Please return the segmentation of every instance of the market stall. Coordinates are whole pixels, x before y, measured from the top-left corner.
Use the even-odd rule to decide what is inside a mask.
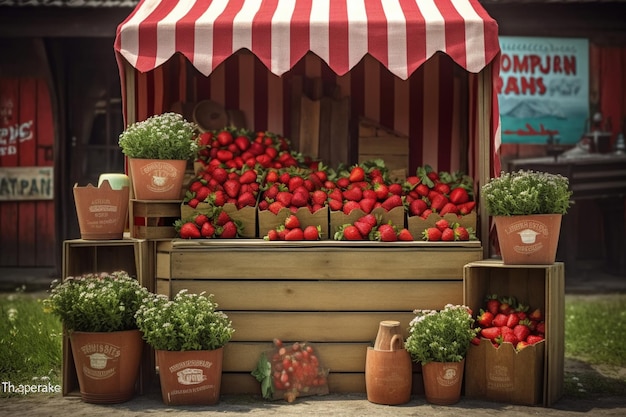
[[[195,1],[143,0],[118,28],[115,46],[120,71],[125,119],[128,124],[171,109],[175,103],[196,102],[209,99],[243,114],[248,129],[277,131],[289,138],[297,137],[299,119],[293,115],[302,109],[297,83],[318,78],[332,89],[332,101],[348,100],[349,134],[330,137],[332,155],[344,155],[346,164],[358,161],[359,131],[363,120],[407,138],[406,171],[414,173],[416,168],[428,164],[441,171],[464,170],[476,180],[476,188],[498,170],[499,122],[496,89],[499,49],[496,24],[475,0],[388,1]],[[317,344],[330,370],[329,383],[332,392],[364,391],[364,353],[382,319],[396,319],[407,324],[413,308],[440,308],[445,304],[463,302],[463,266],[483,258],[489,249],[479,241],[436,245],[419,241],[385,245],[378,242],[347,244],[330,240],[311,243],[267,242],[257,239],[234,239],[227,241],[164,240],[156,245],[155,290],[170,295],[181,289],[212,292],[238,329],[225,351],[223,389],[226,393],[258,392],[258,385],[250,374],[260,353],[267,349],[273,337],[288,340],[306,339]],[[479,236],[488,236],[487,215],[479,215]]]

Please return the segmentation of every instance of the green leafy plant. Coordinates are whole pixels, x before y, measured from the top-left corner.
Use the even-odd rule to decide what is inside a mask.
[[[447,304],[442,310],[414,310],[416,316],[409,324],[409,335],[405,343],[405,347],[414,362],[425,364],[431,362],[459,362],[464,359],[471,342],[479,330],[474,328],[474,320],[467,306]]]
[[[111,273],[87,274],[76,277],[69,277],[62,281],[55,280],[52,284],[49,297],[43,301],[45,311],[49,312],[59,317],[64,326],[71,331],[98,332],[107,332],[137,329],[135,314],[144,299],[148,296],[149,292],[123,270]]]
[[[144,300],[136,315],[138,326],[144,335],[144,339],[156,350],[180,351],[195,350],[212,350],[222,347],[231,339],[234,329],[231,322],[223,312],[216,310],[218,306],[213,300],[213,294],[206,295],[204,291],[199,294],[189,294],[186,289],[177,293],[172,301],[167,296],[152,294]]]
[[[152,116],[145,120],[131,124],[119,135],[119,145],[125,155],[131,158],[171,160],[186,160],[195,155],[198,146],[195,140],[197,129],[195,124],[184,119],[179,113],[165,113]]]
[[[481,191],[488,213],[493,216],[529,215],[534,214],[566,214],[571,204],[570,198],[573,192],[569,189],[569,178],[560,175],[542,172],[520,170],[512,173],[502,172],[500,176],[492,179],[486,184],[482,186]]]

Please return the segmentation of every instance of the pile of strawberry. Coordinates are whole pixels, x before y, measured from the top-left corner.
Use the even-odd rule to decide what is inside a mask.
[[[544,340],[545,336],[545,322],[541,309],[537,308],[529,312],[529,306],[518,303],[515,297],[499,297],[494,294],[486,297],[486,303],[485,308],[480,310],[475,322],[480,328],[480,337],[489,339],[494,346],[498,347],[503,343],[511,343],[517,351]],[[477,337],[472,343],[479,344],[481,340]]]
[[[258,208],[262,211],[268,210],[277,215],[283,208],[287,208],[294,214],[300,207],[307,207],[312,214],[325,206],[328,196],[324,188],[324,184],[327,180],[327,174],[323,166],[318,165],[316,169],[312,169],[295,167],[285,168],[280,170],[274,169],[268,170],[265,177]]]
[[[328,190],[328,204],[331,211],[341,211],[348,216],[354,209],[360,209],[366,214],[371,213],[375,208],[380,207],[387,211],[403,206],[404,202],[402,198],[403,189],[401,184],[388,182],[385,177],[386,171],[382,162],[375,161],[371,164],[358,164],[346,170],[339,171],[336,181],[324,184]]]
[[[270,241],[300,241],[304,240],[311,241],[319,240],[321,236],[321,226],[316,226],[310,225],[303,228],[302,229],[300,221],[295,214],[289,214],[285,219],[284,223],[275,229],[269,230],[264,239]]]
[[[274,344],[275,348],[271,353],[262,355],[256,370],[251,373],[261,382],[263,397],[267,399],[278,399],[282,397],[289,402],[293,402],[298,396],[328,394],[327,372],[322,368],[315,350],[312,345],[302,342],[296,342],[285,345],[281,340],[275,339]]]
[[[334,236],[334,240],[339,240],[358,241],[367,240],[387,242],[404,241],[411,241],[415,240],[407,228],[400,228],[390,223],[381,223],[380,218],[371,213],[361,217],[351,224],[344,224],[338,228]]]
[[[403,186],[408,216],[419,216],[426,220],[433,212],[442,217],[446,214],[451,213],[461,216],[469,214],[475,207],[476,203],[473,199],[473,182],[471,178],[463,173],[435,172],[431,166],[427,165],[416,170],[416,175],[407,177]]]
[[[451,224],[445,219],[440,219],[435,223],[435,227],[427,228],[423,233],[423,240],[428,241],[464,241],[475,240],[477,239],[474,231],[471,227],[467,228],[456,223]]]
[[[216,207],[222,207],[227,203],[235,204],[238,209],[249,206],[252,207],[256,206],[257,198],[260,186],[259,185],[260,174],[257,168],[251,168],[246,165],[241,168],[225,168],[221,165],[213,164],[208,164],[203,171],[199,172],[189,185],[184,202],[194,209],[201,203],[210,203]]]
[[[241,230],[241,225],[236,221],[231,218],[229,214],[220,207],[215,207],[210,214],[197,214],[191,219],[186,221],[181,219],[175,221],[174,226],[178,234],[181,239],[191,239],[212,238],[231,239],[236,238],[239,234]]]

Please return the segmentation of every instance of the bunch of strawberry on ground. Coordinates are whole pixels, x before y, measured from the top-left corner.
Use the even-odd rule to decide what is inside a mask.
[[[328,204],[331,211],[341,211],[348,216],[354,209],[359,209],[368,214],[378,207],[382,207],[385,211],[389,211],[396,207],[402,207],[404,202],[402,198],[403,191],[401,183],[390,183],[387,179],[387,171],[382,160],[373,160],[352,166],[348,169],[339,169],[335,176],[334,181],[327,182],[325,186],[328,191]]]
[[[440,219],[435,223],[435,227],[427,228],[423,233],[422,238],[426,241],[464,241],[475,240],[477,239],[473,228],[459,225],[459,223],[454,223],[450,224],[446,219]]]
[[[179,219],[175,221],[174,226],[178,236],[182,239],[189,239],[214,238],[229,239],[236,238],[239,234],[241,230],[241,226],[239,222],[231,218],[229,214],[220,207],[215,207],[208,213],[202,213],[194,215],[192,219]]]
[[[261,132],[255,133],[244,130],[231,128],[227,128],[214,132],[204,132],[198,136],[197,141],[199,148],[196,163],[202,167],[197,170],[196,177],[191,180],[183,202],[195,209],[199,203],[210,203],[214,206],[220,207],[227,203],[235,204],[238,209],[245,207],[256,207],[261,178],[265,170],[271,168],[279,168],[300,165],[298,154],[291,152],[287,139],[268,132]]]
[[[334,236],[334,240],[360,241],[367,240],[387,242],[404,241],[414,241],[413,237],[408,229],[398,227],[390,223],[381,223],[380,217],[370,213],[361,217],[351,224],[345,224],[339,227]]]
[[[316,226],[310,225],[303,228],[302,229],[300,221],[295,214],[289,214],[285,219],[284,223],[275,229],[269,230],[264,239],[270,241],[300,241],[304,240],[311,241],[319,240],[321,236],[321,226]]]
[[[477,203],[473,199],[473,181],[470,177],[460,172],[451,173],[444,171],[437,173],[428,164],[426,166],[417,168],[416,175],[407,177],[403,185],[408,214],[410,216],[419,216],[426,220],[433,212],[442,217],[449,213],[455,214],[459,217],[471,213]]]
[[[284,207],[294,213],[302,207],[307,207],[312,214],[325,206],[328,196],[324,186],[327,181],[327,175],[326,168],[320,163],[309,168],[299,167],[291,167],[279,169],[272,168],[266,171],[258,208],[260,211],[268,210],[277,215]]]
[[[545,323],[541,308],[536,308],[529,312],[529,306],[518,303],[515,297],[499,297],[494,294],[486,297],[486,303],[485,308],[480,310],[475,322],[481,328],[479,336],[490,340],[495,347],[499,347],[503,343],[511,343],[515,349],[519,350],[544,340],[545,336]],[[471,342],[478,345],[481,340],[477,337]]]

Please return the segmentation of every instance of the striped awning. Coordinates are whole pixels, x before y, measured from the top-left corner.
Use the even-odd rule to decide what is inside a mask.
[[[180,0],[142,0],[126,20],[118,26],[115,49],[132,66],[141,72],[151,71],[170,59],[177,52],[183,54],[199,72],[207,76],[224,61],[240,49],[249,49],[274,74],[279,76],[288,71],[310,51],[320,57],[338,76],[347,73],[368,53],[401,79],[406,79],[438,50],[448,55],[459,65],[470,72],[479,72],[495,58],[500,50],[497,24],[484,10],[477,0]]]

